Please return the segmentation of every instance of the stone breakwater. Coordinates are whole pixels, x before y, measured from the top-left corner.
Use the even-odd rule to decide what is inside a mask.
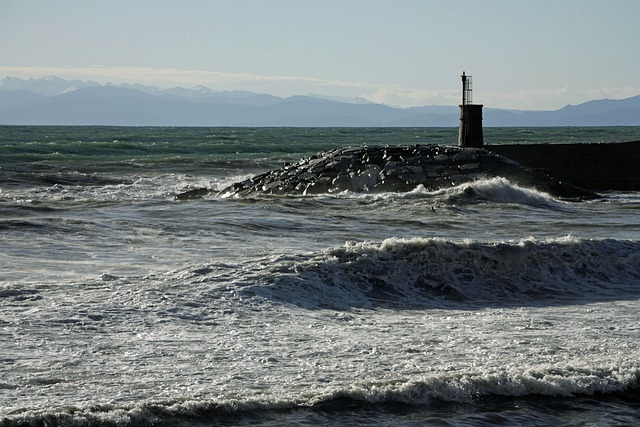
[[[421,185],[430,190],[454,186],[484,178],[503,177],[520,186],[535,188],[560,198],[577,199],[598,198],[596,194],[559,181],[539,171],[527,168],[507,158],[479,149],[432,145],[411,146],[367,146],[356,148],[343,148],[330,150],[234,184],[220,193],[225,195],[244,196],[259,194],[297,195],[328,193],[336,193],[344,191],[363,192],[408,192]],[[178,199],[186,199],[205,195],[209,191],[202,189],[183,193]]]

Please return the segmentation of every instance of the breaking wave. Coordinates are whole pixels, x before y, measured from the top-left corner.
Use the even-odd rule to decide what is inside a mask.
[[[56,410],[28,411],[9,414],[0,420],[0,427],[29,426],[122,426],[151,425],[162,426],[177,425],[246,424],[252,419],[261,421],[284,422],[288,415],[297,411],[323,413],[366,408],[372,404],[382,408],[402,404],[418,410],[448,403],[463,403],[467,405],[481,405],[483,401],[495,397],[505,399],[532,396],[541,396],[570,399],[588,396],[618,395],[631,397],[637,392],[640,381],[640,368],[634,366],[600,369],[579,369],[568,366],[519,371],[515,369],[494,372],[425,376],[412,379],[329,387],[298,396],[266,397],[259,399],[219,399],[205,396],[168,401],[150,401],[128,406],[106,404],[83,407],[67,407]]]
[[[452,241],[432,238],[388,239],[381,242],[348,243],[345,247],[334,248],[309,257],[280,257],[248,277],[241,289],[244,294],[315,309],[320,308],[336,309],[390,307],[429,307],[445,305],[479,305],[496,304],[513,306],[548,303],[561,304],[640,297],[640,242],[609,239],[588,240],[568,237],[544,240],[526,239],[510,242]]]
[[[433,197],[435,202],[449,204],[497,203],[512,204],[517,204],[557,210],[565,208],[568,202],[560,201],[549,194],[535,189],[520,186],[503,177],[481,179],[451,187],[432,191],[427,190],[421,185],[411,192],[406,193],[406,197]]]

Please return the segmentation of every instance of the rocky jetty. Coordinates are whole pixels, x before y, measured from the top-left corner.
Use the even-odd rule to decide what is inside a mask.
[[[559,181],[539,171],[524,167],[514,161],[482,149],[432,145],[410,146],[367,146],[356,148],[340,148],[321,153],[293,164],[288,164],[279,169],[270,171],[230,186],[221,193],[230,195],[245,196],[256,194],[305,194],[338,193],[346,190],[356,192],[403,192],[410,191],[421,185],[430,190],[453,186],[484,178],[503,177],[520,186],[532,187],[560,198],[571,199],[590,199],[600,197],[594,193]],[[208,190],[193,190],[178,196],[179,200],[204,196]]]

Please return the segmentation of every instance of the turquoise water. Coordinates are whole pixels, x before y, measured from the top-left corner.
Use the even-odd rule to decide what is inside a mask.
[[[224,198],[215,194],[230,184],[324,150],[345,146],[456,143],[458,129],[222,128],[0,127],[0,425],[356,425],[634,425],[640,421],[638,326],[640,319],[640,196],[636,193],[608,192],[599,200],[579,203],[563,201],[503,178],[480,180],[469,185],[403,193],[360,193]],[[485,143],[600,142],[640,140],[640,127],[572,128],[485,129]],[[175,196],[198,187],[213,190],[207,197],[181,202]]]

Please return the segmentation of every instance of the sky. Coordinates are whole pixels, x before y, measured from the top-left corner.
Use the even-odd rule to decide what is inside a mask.
[[[215,90],[246,90],[280,96],[305,95],[356,98],[402,107],[426,105],[459,105],[462,72],[473,76],[473,101],[486,107],[528,110],[551,110],[595,99],[620,99],[640,94],[640,0],[206,0],[0,0],[0,77],[40,78],[53,75],[68,79],[92,80],[101,83],[140,83],[163,88],[205,86]]]

